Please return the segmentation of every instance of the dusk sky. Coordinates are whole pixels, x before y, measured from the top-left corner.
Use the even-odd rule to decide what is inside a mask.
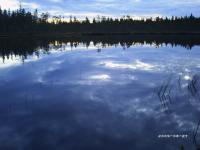
[[[67,17],[71,15],[73,16],[77,16],[78,18],[82,18],[86,16],[91,17],[95,17],[98,15],[102,16],[119,17],[125,15],[129,15],[133,17],[141,17],[170,16],[174,15],[175,16],[179,16],[190,15],[192,12],[196,16],[200,16],[200,10],[199,12],[200,4],[200,0],[125,0],[87,0],[20,0],[23,7],[32,11],[32,10],[37,8],[41,12],[48,12],[52,15],[61,15]],[[19,8],[19,0],[0,0],[1,8],[6,9],[10,8],[11,10]]]

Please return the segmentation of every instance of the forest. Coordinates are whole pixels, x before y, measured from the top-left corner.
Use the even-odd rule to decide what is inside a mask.
[[[0,35],[4,36],[16,34],[58,34],[56,33],[65,34],[82,34],[80,35],[89,34],[99,35],[104,34],[112,34],[110,35],[117,34],[200,34],[200,18],[192,15],[181,17],[175,17],[173,16],[169,18],[168,17],[164,18],[160,17],[152,18],[145,18],[136,20],[129,16],[125,16],[120,18],[99,17],[89,20],[87,16],[84,20],[80,20],[75,17],[70,17],[69,21],[64,21],[61,16],[50,16],[49,13],[43,13],[39,15],[37,9],[33,12],[27,11],[23,8],[20,7],[18,10],[13,11],[0,9]]]

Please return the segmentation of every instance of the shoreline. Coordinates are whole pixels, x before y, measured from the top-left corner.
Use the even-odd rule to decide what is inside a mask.
[[[0,38],[7,38],[24,37],[64,37],[76,37],[93,36],[200,36],[200,32],[135,32],[133,33],[121,32],[115,33],[117,32],[111,33],[83,33],[61,33],[57,32],[41,33],[33,33],[29,32],[31,33],[0,33]]]

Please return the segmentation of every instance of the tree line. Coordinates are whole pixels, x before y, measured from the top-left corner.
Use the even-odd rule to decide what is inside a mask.
[[[179,17],[161,18],[163,17],[150,18],[135,20],[129,16],[125,16],[120,18],[98,17],[90,21],[87,16],[84,20],[80,20],[75,17],[70,17],[68,22],[63,20],[61,16],[55,16],[51,17],[51,21],[49,21],[50,17],[49,13],[43,13],[40,15],[38,15],[38,11],[36,10],[32,13],[20,7],[18,10],[13,11],[0,9],[0,34],[25,33],[66,33],[97,34],[129,34],[136,33],[134,34],[141,33],[166,33],[164,34],[173,33],[200,33],[200,17],[195,17],[191,14],[190,16]]]

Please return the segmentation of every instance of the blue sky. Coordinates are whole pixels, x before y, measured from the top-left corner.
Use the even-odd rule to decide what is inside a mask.
[[[69,15],[76,16],[82,18],[86,16],[91,17],[96,17],[97,15],[104,16],[119,17],[117,16],[129,15],[133,17],[168,16],[176,15],[177,16],[181,16],[188,15],[192,13],[196,16],[200,16],[200,10],[199,12],[200,4],[200,0],[21,0],[22,6],[30,10],[37,8],[40,12],[44,12],[48,11],[52,15],[61,15],[67,17],[71,16]],[[2,8],[11,9],[15,9],[19,7],[19,0],[0,0],[0,4]]]

